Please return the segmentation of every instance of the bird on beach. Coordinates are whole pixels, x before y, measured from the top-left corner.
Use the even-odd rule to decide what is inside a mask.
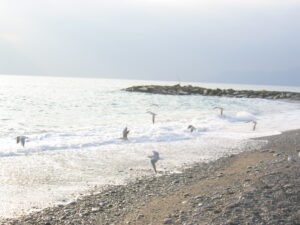
[[[220,116],[224,116],[223,115],[224,108],[222,107],[214,107],[214,109],[219,109],[220,111]]]
[[[246,123],[252,122],[253,124],[253,131],[257,130],[256,129],[257,121],[253,120],[249,121]]]
[[[153,151],[153,155],[149,156],[147,157],[149,157],[153,168],[155,172],[156,173],[157,173],[156,166],[157,161],[160,159],[159,154],[157,151]]]
[[[128,135],[129,131],[126,126],[123,130],[123,137],[121,137],[125,140],[128,140]]]
[[[196,129],[193,125],[189,125],[188,128],[190,131],[191,132],[195,131]]]
[[[146,112],[152,115],[152,122],[154,125],[155,121],[155,118],[157,114],[150,111],[148,111]]]
[[[25,146],[25,142],[27,138],[28,140],[28,137],[24,136],[18,136],[16,137],[16,141],[17,145],[19,143],[21,143],[23,147]]]

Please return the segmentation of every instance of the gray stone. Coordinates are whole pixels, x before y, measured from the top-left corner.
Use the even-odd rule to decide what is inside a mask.
[[[145,217],[144,216],[143,214],[139,214],[136,218],[136,220],[140,220]]]
[[[166,224],[171,224],[172,222],[172,218],[165,218],[163,223]]]

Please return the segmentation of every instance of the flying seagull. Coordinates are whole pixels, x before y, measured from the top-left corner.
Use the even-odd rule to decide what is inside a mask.
[[[191,132],[195,131],[196,129],[193,125],[189,125],[188,128],[190,131]]]
[[[249,121],[248,122],[248,123],[251,122],[253,123],[253,131],[257,130],[256,129],[257,121],[253,120]]]
[[[156,166],[157,161],[161,158],[159,158],[159,153],[157,151],[153,151],[153,155],[149,156],[152,166],[155,172],[156,173],[157,173]]]
[[[257,121],[252,121],[253,123],[253,131],[257,130],[256,129]]]
[[[222,117],[224,109],[223,107],[214,107],[214,109],[220,109],[220,114]]]
[[[126,126],[123,131],[123,138],[124,140],[128,140],[128,136],[127,138],[129,131]]]
[[[25,140],[29,138],[25,136],[18,136],[16,137],[16,141],[17,145],[19,143],[21,143],[24,148],[25,145]]]
[[[152,121],[154,125],[155,122],[155,118],[157,114],[154,113],[150,111],[148,111],[146,112],[152,115]]]

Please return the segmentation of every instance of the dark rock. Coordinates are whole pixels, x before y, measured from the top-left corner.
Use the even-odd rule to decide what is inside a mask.
[[[144,216],[143,214],[139,214],[136,219],[136,220],[140,220],[145,217]]]

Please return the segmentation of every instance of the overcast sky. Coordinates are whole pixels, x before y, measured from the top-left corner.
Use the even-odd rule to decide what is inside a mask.
[[[300,86],[300,0],[137,0],[0,0],[0,74],[52,75],[57,76],[91,76],[105,78],[167,80],[261,84],[292,85]]]

